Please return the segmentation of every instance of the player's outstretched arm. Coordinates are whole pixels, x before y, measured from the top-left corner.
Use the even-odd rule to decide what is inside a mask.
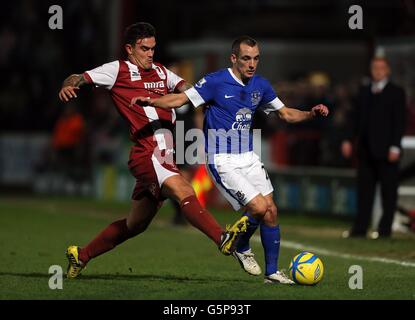
[[[320,105],[315,106],[309,111],[303,111],[293,108],[284,106],[284,107],[278,110],[279,116],[279,117],[285,121],[290,123],[294,123],[306,121],[311,119],[317,116],[322,116],[326,117],[329,113],[329,112],[328,108],[324,105],[322,104],[318,104]]]
[[[153,98],[140,96],[138,97],[134,97],[131,101],[130,107],[135,104],[158,107],[167,109],[178,108],[190,101],[185,93],[181,92],[182,93],[176,93],[168,94],[159,98]]]
[[[75,90],[77,90],[83,85],[88,83],[87,81],[81,73],[81,75],[77,74],[73,74],[66,78],[63,83],[59,95],[60,101],[67,102],[72,98],[76,98],[77,96]]]

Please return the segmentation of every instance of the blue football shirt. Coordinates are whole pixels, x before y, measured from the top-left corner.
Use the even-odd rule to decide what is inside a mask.
[[[256,75],[251,78],[247,84],[245,84],[233,74],[232,70],[228,68],[207,75],[191,88],[184,92],[195,107],[205,104],[207,105],[204,121],[205,150],[208,155],[220,153],[239,153],[248,152],[253,150],[253,137],[251,128],[252,124],[253,116],[257,108],[262,107],[266,113],[282,108],[284,105],[278,98],[272,87],[268,81],[260,76]]]

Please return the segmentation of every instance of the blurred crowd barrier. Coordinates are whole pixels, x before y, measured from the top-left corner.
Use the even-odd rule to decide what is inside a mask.
[[[94,149],[94,161],[80,162],[73,162],[59,166],[50,163],[50,154],[53,137],[43,134],[26,135],[18,134],[5,134],[0,136],[0,188],[5,191],[10,187],[39,194],[56,195],[72,195],[94,197],[101,199],[119,201],[128,201],[135,182],[126,165],[130,144],[128,140],[118,137],[110,149],[108,144],[104,143],[105,148],[101,148],[98,143]],[[323,166],[318,167],[302,166],[279,166],[275,164],[268,168],[269,176],[275,188],[275,195],[281,210],[301,213],[334,215],[347,217],[355,214],[356,201],[355,182],[355,170],[351,167],[338,168]],[[413,178],[400,186],[400,204],[407,208],[415,207],[414,199],[415,191]],[[200,196],[204,197],[207,207],[228,207],[228,205],[215,188],[207,188],[205,192],[200,192]],[[404,137],[404,144],[405,149],[403,167],[410,166],[415,158],[415,139],[411,137]],[[193,185],[197,188],[201,181],[193,181]],[[261,150],[266,153],[267,146]],[[270,144],[263,140],[264,145]]]

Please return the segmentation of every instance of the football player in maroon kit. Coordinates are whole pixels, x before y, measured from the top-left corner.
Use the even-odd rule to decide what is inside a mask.
[[[76,92],[83,85],[90,84],[108,89],[118,112],[129,122],[130,138],[134,143],[131,149],[128,165],[132,174],[137,180],[132,196],[132,206],[127,218],[113,222],[84,247],[69,246],[66,253],[69,263],[67,273],[67,278],[76,278],[90,260],[112,249],[121,243],[145,231],[165,199],[170,198],[179,203],[183,214],[189,222],[213,240],[223,254],[230,255],[234,251],[241,234],[246,232],[247,220],[245,216],[241,218],[232,226],[223,229],[209,212],[201,206],[192,187],[180,174],[172,157],[173,143],[169,132],[173,131],[175,123],[175,111],[146,106],[142,106],[132,103],[132,99],[137,96],[159,97],[172,92],[182,92],[192,86],[162,65],[153,61],[156,42],[156,33],[153,26],[144,22],[139,22],[128,27],[125,32],[124,46],[128,56],[127,60],[117,60],[80,74],[71,75],[65,80],[59,93],[59,98],[65,102],[77,97]]]

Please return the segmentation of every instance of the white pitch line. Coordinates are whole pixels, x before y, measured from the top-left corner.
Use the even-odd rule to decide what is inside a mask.
[[[415,262],[404,261],[379,257],[367,257],[349,254],[346,254],[317,247],[310,246],[306,246],[303,244],[296,242],[284,240],[285,241],[281,241],[281,247],[292,249],[296,249],[304,251],[309,251],[318,254],[346,259],[360,260],[364,261],[373,262],[379,262],[389,264],[394,264],[405,267],[415,267]],[[261,242],[260,236],[255,236],[250,239],[256,242]]]
[[[353,260],[358,260],[370,262],[378,262],[388,264],[393,264],[405,267],[411,267],[415,268],[415,262],[404,261],[400,260],[391,259],[380,257],[370,257],[348,254],[341,253],[336,251],[328,250],[323,248],[311,246],[307,246],[303,244],[296,242],[285,240],[281,241],[281,247],[291,249],[295,249],[303,251],[309,251],[318,254],[346,259]],[[258,243],[262,243],[261,242],[260,236],[252,236],[251,240]],[[185,231],[193,233],[200,233],[195,229],[188,229]],[[165,226],[168,224],[162,223],[157,224]]]

